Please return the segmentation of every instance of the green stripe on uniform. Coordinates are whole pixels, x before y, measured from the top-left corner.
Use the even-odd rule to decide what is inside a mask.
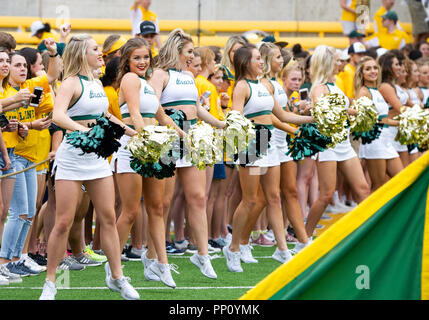
[[[250,118],[251,118],[262,115],[270,115],[272,113],[271,110],[266,110],[258,112],[245,115],[245,117],[249,119]]]
[[[153,113],[140,113],[143,118],[155,118],[155,114]],[[130,113],[125,113],[121,115],[123,117],[121,118],[126,118],[130,117]]]
[[[196,105],[196,101],[190,100],[184,100],[180,101],[176,101],[163,104],[162,103],[162,107],[166,107],[182,105]]]
[[[75,121],[84,120],[90,120],[99,118],[102,114],[88,114],[90,115],[73,116],[70,117],[71,119]]]

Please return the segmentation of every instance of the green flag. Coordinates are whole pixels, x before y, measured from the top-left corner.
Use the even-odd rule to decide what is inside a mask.
[[[245,294],[241,299],[261,299],[284,300],[288,299],[319,300],[327,299],[346,300],[362,300],[393,299],[410,300],[429,299],[429,195],[428,191],[429,181],[429,153],[427,152],[369,197],[356,208],[341,219],[291,260],[277,269],[254,288]]]

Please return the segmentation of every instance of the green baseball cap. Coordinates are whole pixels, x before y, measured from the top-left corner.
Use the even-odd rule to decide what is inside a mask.
[[[350,38],[361,38],[365,37],[365,35],[361,33],[356,30],[354,30],[347,36]]]
[[[392,20],[396,22],[398,21],[398,16],[396,12],[394,11],[387,11],[382,17],[382,19],[388,19]]]

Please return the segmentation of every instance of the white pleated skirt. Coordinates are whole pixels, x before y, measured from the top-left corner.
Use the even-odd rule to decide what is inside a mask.
[[[85,181],[98,179],[107,177],[112,175],[112,174],[108,160],[98,156],[94,153],[88,153],[84,154],[81,150],[71,145],[64,139],[57,151],[54,163],[55,173],[55,180],[70,180]]]
[[[271,147],[276,148],[277,150],[279,163],[281,163],[293,161],[293,158],[285,154],[289,151],[288,145],[286,139],[287,134],[285,131],[274,128],[272,131],[272,135],[270,143]]]
[[[318,153],[319,157],[319,162],[332,161],[337,161],[339,162],[348,160],[358,156],[356,154],[350,142],[349,138],[346,139],[346,140],[338,144],[333,148],[330,148]]]
[[[379,137],[375,140],[368,144],[361,144],[359,148],[359,158],[368,159],[391,159],[399,157],[399,155],[395,149],[392,143],[390,135],[387,129],[390,128],[383,127]]]
[[[386,129],[386,134],[389,141],[390,141],[394,148],[397,152],[408,152],[408,150],[407,145],[403,145],[396,141],[395,138],[398,132],[398,127],[394,126],[389,126],[388,128],[384,128],[382,129]]]

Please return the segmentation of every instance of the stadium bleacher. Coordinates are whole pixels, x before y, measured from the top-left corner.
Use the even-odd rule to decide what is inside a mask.
[[[260,30],[274,35],[278,41],[285,41],[292,44],[299,43],[306,49],[312,49],[321,44],[325,44],[338,48],[348,47],[348,39],[342,35],[342,29],[340,21],[229,21],[217,20],[215,21],[201,21],[200,30],[203,30],[203,34],[200,38],[200,46],[207,46],[211,45],[223,47],[230,35],[242,33],[253,30]],[[87,19],[75,18],[69,20],[72,26],[72,33],[80,33],[84,32],[91,33],[96,41],[101,45],[110,34],[120,34],[127,38],[131,38],[131,22],[127,19]],[[19,46],[36,46],[40,40],[31,36],[29,31],[32,21],[41,20],[37,17],[0,16],[0,30],[9,32],[14,36]],[[194,34],[198,27],[198,22],[194,20],[160,20],[159,25],[161,33],[161,39],[164,40],[169,32],[178,27]],[[53,29],[65,22],[55,18],[44,18],[42,22],[51,24]],[[404,30],[411,34],[411,23],[403,23]],[[374,29],[372,22],[367,31],[368,35],[372,33]],[[195,44],[199,39],[194,36]]]

